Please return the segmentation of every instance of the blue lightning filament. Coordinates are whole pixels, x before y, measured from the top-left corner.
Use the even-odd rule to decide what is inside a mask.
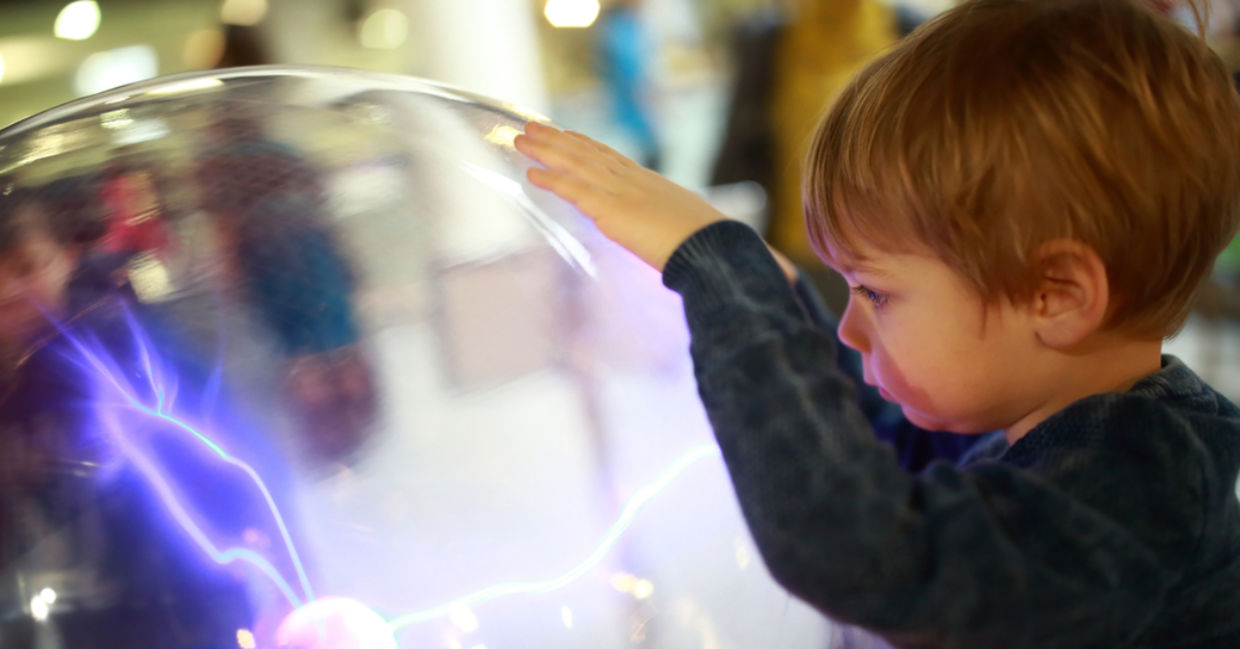
[[[156,404],[155,411],[162,413],[167,412],[172,408],[174,398],[169,398],[165,404],[165,390],[163,384],[158,375],[159,366],[153,363],[149,348],[149,341],[146,337],[141,335],[141,329],[131,311],[126,308],[124,314],[130,332],[138,344],[138,350],[149,385],[156,398]]]
[[[105,417],[105,426],[125,454],[135,465],[152,486],[172,517],[201,549],[213,560],[222,566],[240,560],[251,564],[270,579],[280,590],[294,608],[302,604],[286,580],[280,576],[274,566],[258,553],[242,548],[230,548],[223,550],[217,548],[177,499],[173,489],[153,462],[126,439],[119,424],[113,416]]]
[[[263,480],[251,466],[230,456],[213,440],[184,422],[162,411],[164,391],[156,380],[148,342],[130,316],[128,323],[140,350],[147,375],[158,398],[161,409],[154,410],[142,404],[123,384],[117,374],[82,341],[62,328],[61,332],[74,346],[98,376],[106,380],[131,408],[149,417],[161,420],[187,432],[225,462],[242,470],[258,488],[279,530],[284,544],[298,577],[307,601],[312,600],[313,595],[307,576],[283,518]],[[155,487],[174,518],[211,558],[221,563],[240,559],[252,563],[273,581],[295,607],[299,605],[288,584],[275,570],[274,566],[252,551],[234,548],[223,552],[217,550],[180,504],[157,468],[138,451],[125,441],[118,428],[112,432],[130,452],[145,476]]]
[[[525,594],[542,594],[560,589],[581,578],[598,565],[613,548],[639,512],[691,466],[702,459],[719,456],[719,449],[713,444],[703,444],[692,449],[683,455],[652,482],[637,490],[629,500],[598,546],[580,563],[560,576],[548,580],[519,582],[504,582],[487,587],[444,604],[403,615],[390,621],[389,625],[394,633],[403,628],[448,615],[455,609],[462,607],[473,607],[501,597]]]

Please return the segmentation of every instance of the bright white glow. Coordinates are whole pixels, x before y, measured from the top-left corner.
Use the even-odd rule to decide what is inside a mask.
[[[54,33],[56,37],[71,40],[86,40],[95,34],[101,22],[101,14],[99,6],[95,0],[77,0],[65,6],[58,15],[54,24]]]
[[[654,588],[652,582],[646,579],[639,578],[631,574],[620,572],[612,575],[610,579],[610,583],[613,588],[620,592],[632,595],[635,599],[646,599],[652,595]]]
[[[252,632],[247,629],[238,629],[236,636],[237,636],[237,642],[240,649],[256,649],[257,645],[256,640]]]
[[[4,57],[0,54],[0,82],[3,82],[5,67]]]
[[[561,606],[561,619],[566,629],[573,629],[573,618],[572,611],[566,606]]]
[[[268,10],[267,0],[225,0],[221,6],[220,16],[222,23],[242,26],[253,26],[262,21]]]
[[[479,622],[475,614],[468,608],[464,606],[457,606],[452,609],[449,614],[449,618],[456,627],[464,633],[470,633],[479,629]]]
[[[752,558],[747,545],[744,540],[738,538],[734,540],[734,554],[737,565],[741,570],[745,570],[750,565]]]
[[[157,96],[178,94],[210,89],[219,87],[225,85],[221,79],[214,77],[206,77],[162,85],[156,88],[146,91],[145,94]]]
[[[146,45],[134,45],[96,53],[86,58],[77,69],[74,82],[75,90],[81,95],[89,95],[122,85],[155,77],[158,72],[158,58],[154,49]]]
[[[47,602],[37,595],[31,599],[30,606],[32,617],[37,621],[45,621],[49,614],[49,606]]]
[[[127,126],[114,128],[113,142],[120,146],[125,146],[160,139],[169,136],[170,130],[167,124],[162,118],[152,117],[133,121]]]
[[[648,599],[653,593],[654,588],[652,582],[645,579],[641,579],[636,582],[633,589],[632,594],[636,599]]]
[[[57,595],[55,591],[49,587],[45,587],[38,594],[39,598],[49,605],[54,604],[57,598]]]
[[[599,14],[600,6],[598,0],[547,0],[544,10],[544,15],[551,25],[558,28],[582,28],[591,26]]]

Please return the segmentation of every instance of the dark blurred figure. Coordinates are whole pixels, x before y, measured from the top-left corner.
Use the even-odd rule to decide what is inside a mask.
[[[256,467],[279,503],[287,477],[276,454],[228,408],[207,363],[198,362],[164,322],[138,304],[110,263],[99,264],[93,252],[104,231],[88,209],[64,209],[88,204],[94,194],[61,182],[35,190],[18,189],[0,179],[0,392],[0,646],[21,649],[39,646],[116,649],[140,646],[213,649],[236,644],[238,629],[254,628],[255,613],[238,566],[220,567],[177,525],[165,499],[172,497],[218,546],[243,548],[265,555],[292,582],[292,563],[260,490],[245,474],[226,464],[198,438],[170,420],[174,416],[197,425],[221,448]]]
[[[641,17],[639,0],[613,0],[600,14],[595,27],[599,31],[596,47],[601,74],[610,103],[612,119],[637,146],[636,160],[649,169],[658,170],[662,163],[662,152],[654,122],[651,95],[654,87],[650,69],[653,45]]]
[[[215,68],[222,68],[271,64],[272,60],[268,46],[259,27],[255,26],[245,26],[228,24],[224,26],[225,43],[219,61],[215,64]]]
[[[841,314],[849,293],[844,281],[820,263],[808,243],[801,206],[801,168],[812,130],[820,115],[854,73],[898,38],[898,23],[893,10],[878,0],[792,0],[786,10],[774,4],[740,23],[733,38],[735,80],[723,140],[710,177],[712,186],[751,180],[761,185],[768,196],[769,216],[766,238],[811,277],[833,311]]]
[[[320,171],[300,153],[265,136],[261,121],[250,116],[222,116],[212,127],[209,146],[200,156],[197,176],[204,207],[211,216],[232,274],[247,302],[285,356],[285,392],[303,438],[299,440],[313,462],[349,462],[370,433],[377,403],[370,364],[359,345],[360,334],[352,304],[355,281],[353,270],[325,212],[326,196]]]

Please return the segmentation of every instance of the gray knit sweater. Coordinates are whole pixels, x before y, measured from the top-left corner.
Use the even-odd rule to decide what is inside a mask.
[[[755,233],[740,223],[724,222],[702,229],[676,251],[664,271],[664,282],[683,297],[699,391],[723,453],[746,520],[771,574],[786,588],[832,618],[874,631],[898,647],[1071,649],[1075,647],[1240,648],[1240,503],[1235,492],[1240,456],[1240,411],[1173,357],[1164,357],[1163,368],[1126,392],[1095,395],[1076,402],[1038,425],[1014,445],[988,444],[960,463],[937,461],[912,474],[896,461],[901,450],[877,438],[854,379],[838,365],[834,333],[814,323]]]

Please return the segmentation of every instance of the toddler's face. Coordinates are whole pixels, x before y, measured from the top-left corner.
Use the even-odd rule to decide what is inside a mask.
[[[836,268],[848,281],[853,290],[838,329],[840,341],[862,354],[865,383],[876,386],[885,399],[900,404],[907,419],[924,429],[976,433],[1008,428],[1030,414],[1044,396],[1045,372],[1039,372],[1036,340],[1028,310],[1006,302],[996,306],[986,306],[963,278],[941,261],[928,256],[859,250],[861,262]]]
[[[66,287],[74,267],[74,256],[68,249],[54,241],[50,234],[40,229],[26,231],[16,245],[0,254],[0,340],[7,345],[23,346],[51,327],[48,317],[60,317],[66,294]]]

